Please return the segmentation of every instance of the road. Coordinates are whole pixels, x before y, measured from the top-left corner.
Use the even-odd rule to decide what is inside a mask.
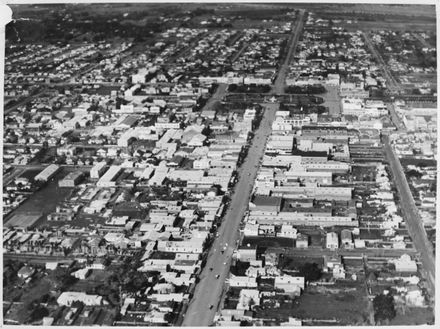
[[[15,178],[21,175],[25,172],[25,170],[24,168],[20,168],[14,167],[11,172],[3,176],[3,185],[4,187],[9,185]]]
[[[239,237],[239,225],[247,209],[260,161],[263,155],[267,139],[271,132],[272,123],[275,117],[275,113],[280,104],[274,103],[265,105],[266,108],[260,125],[254,136],[253,141],[244,162],[238,171],[239,175],[239,180],[231,197],[231,203],[224,217],[222,224],[219,229],[219,235],[211,247],[208,257],[206,265],[200,276],[200,281],[197,285],[192,299],[189,305],[183,322],[183,326],[209,326],[213,320],[221,299],[225,280],[227,279],[233,252],[237,244]],[[210,310],[210,305],[214,306]]]
[[[405,132],[406,130],[406,128],[404,124],[397,114],[394,104],[387,104],[387,108],[391,116],[391,119],[394,125],[395,125],[398,132]]]
[[[13,111],[17,109],[17,108],[25,105],[33,100],[38,98],[49,91],[50,88],[55,86],[64,85],[64,81],[59,83],[54,83],[44,84],[45,88],[37,93],[29,96],[15,104],[4,109],[4,115],[8,114]],[[98,63],[81,70],[73,75],[68,79],[65,80],[65,83],[69,83],[67,82],[72,78],[74,78],[87,73],[88,72],[94,69],[100,65],[99,63]]]
[[[32,100],[37,98],[41,96],[46,92],[47,92],[47,89],[43,89],[43,90],[33,95],[31,95],[27,97],[15,104],[4,109],[4,115],[6,115],[15,110],[19,107],[23,106],[30,102]]]
[[[48,166],[48,164],[29,164],[27,165],[13,165],[14,169],[3,177],[3,186],[7,186],[8,185],[17,177],[18,177],[28,170],[42,170]],[[62,164],[64,165],[60,165],[60,167],[69,169],[71,170],[88,171],[94,166],[88,165],[81,165],[83,166],[74,165]]]
[[[217,89],[204,106],[201,112],[205,111],[206,110],[212,110],[214,105],[222,100],[226,94],[228,85],[223,83],[222,83],[218,85]]]
[[[428,48],[432,48],[432,45],[427,42],[426,39],[425,39],[418,33],[412,33],[413,36],[420,42],[422,46]]]
[[[187,46],[183,46],[183,48],[170,56],[165,62],[165,65],[170,65],[176,62],[177,59],[186,57],[187,54],[198,45],[199,41],[201,40],[208,35],[209,35],[209,32],[204,32],[197,36],[191,41],[189,43]]]
[[[249,43],[248,42],[244,42],[240,50],[235,54],[231,60],[231,63],[234,63],[239,57],[243,52],[249,45]]]
[[[379,66],[383,72],[388,82],[387,86],[389,90],[395,92],[400,90],[400,86],[390,72],[387,65],[384,61],[382,57],[379,53],[366,32],[362,32],[365,41],[368,47],[373,55],[378,61]]]
[[[416,250],[412,249],[393,249],[379,248],[345,249],[341,248],[336,250],[332,250],[325,248],[316,248],[310,247],[306,249],[292,248],[284,248],[281,247],[277,248],[267,248],[272,252],[278,254],[284,254],[285,256],[308,257],[319,258],[324,256],[335,257],[333,256],[354,257],[369,257],[374,258],[379,257],[399,257],[404,254],[408,254],[412,256],[417,256],[418,254]]]
[[[273,92],[276,94],[284,94],[285,82],[286,76],[288,72],[290,62],[294,55],[296,48],[303,26],[304,10],[300,10],[299,16],[294,29],[293,30],[288,43],[290,44],[288,52],[284,62],[280,67],[276,78],[273,87]]]
[[[266,142],[271,132],[271,128],[276,112],[279,108],[279,103],[263,104],[265,109],[261,123],[255,134],[247,155],[244,162],[238,171],[239,179],[231,198],[231,202],[218,231],[219,235],[215,240],[209,251],[207,262],[200,276],[200,281],[197,285],[193,296],[186,312],[182,326],[210,326],[221,303],[224,286],[224,283],[228,276],[233,252],[238,243],[240,223],[247,209],[259,165],[264,153]],[[304,10],[301,10],[297,23],[289,40],[290,44],[288,53],[283,64],[281,65],[272,90],[278,94],[284,94],[285,79],[289,66],[290,60],[293,56],[303,25]],[[215,102],[222,99],[226,90],[226,85],[219,85],[218,89],[205,106],[203,110],[210,109]]]
[[[435,295],[435,259],[432,245],[428,239],[423,224],[416,206],[402,167],[398,158],[391,146],[388,136],[383,136],[384,147],[386,154],[399,195],[400,199],[400,204],[408,230],[409,235],[411,236],[414,246],[419,253],[422,266],[425,271],[425,278],[428,284],[428,292],[433,299]]]

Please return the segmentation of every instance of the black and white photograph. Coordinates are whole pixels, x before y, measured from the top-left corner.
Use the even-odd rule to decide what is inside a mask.
[[[437,31],[438,1],[289,1],[205,2],[81,1],[5,1],[13,16],[2,28],[1,80],[3,120],[2,173],[2,327],[32,326],[201,327],[273,326],[280,327],[435,326],[435,301],[437,186]]]

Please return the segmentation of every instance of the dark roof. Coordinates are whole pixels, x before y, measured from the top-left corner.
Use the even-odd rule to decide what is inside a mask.
[[[170,161],[170,163],[175,163],[179,165],[181,164],[184,159],[185,158],[179,155],[175,155],[177,156],[173,156],[173,157]]]
[[[304,151],[296,149],[292,151],[292,155],[298,155],[312,157],[327,157],[327,152],[323,151]]]
[[[261,196],[255,196],[253,200],[253,203],[258,206],[280,206],[281,204],[282,199],[281,197]]]
[[[325,207],[321,208],[315,207],[290,207],[289,204],[285,203],[282,209],[283,212],[289,212],[308,213],[331,213],[332,211],[332,207]]]

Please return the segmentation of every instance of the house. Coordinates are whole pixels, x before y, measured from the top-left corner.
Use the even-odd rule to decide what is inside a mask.
[[[417,287],[414,289],[412,289],[407,292],[405,296],[405,300],[408,306],[417,307],[423,307],[425,304],[425,298],[422,293],[421,290]]]
[[[265,265],[268,266],[277,266],[278,264],[279,259],[279,255],[278,254],[274,252],[270,252],[266,250],[265,254],[264,255]]]
[[[256,260],[257,248],[256,246],[250,247],[252,246],[243,246],[237,249],[237,259],[238,259],[243,262],[248,262]]]
[[[228,282],[230,287],[236,287],[253,288],[257,288],[257,284],[256,279],[255,277],[241,276],[236,276],[232,274],[231,274],[229,279]]]
[[[243,232],[244,235],[247,236],[258,236],[259,230],[259,226],[258,224],[254,224],[252,223],[246,222]]]
[[[303,277],[295,277],[288,275],[285,275],[281,276],[275,277],[275,280],[274,285],[275,289],[283,290],[285,293],[294,294],[295,296],[299,296],[300,295],[302,290],[304,290],[305,284],[305,278]]]
[[[354,248],[354,245],[351,231],[347,229],[343,229],[341,232],[341,244],[343,248],[350,249]]]
[[[151,310],[153,311],[149,312],[145,315],[143,320],[146,322],[157,324],[164,324],[168,322],[165,320],[165,316],[167,313],[155,310]]]
[[[70,274],[74,277],[78,279],[83,280],[87,278],[90,275],[91,271],[89,268],[83,268],[85,269],[80,269]]]
[[[83,303],[87,306],[98,306],[103,305],[104,302],[102,296],[96,295],[89,295],[83,292],[73,292],[70,291],[66,292],[62,292],[60,296],[58,297],[57,302],[60,305],[66,306],[70,307],[74,302],[79,301]]]
[[[325,255],[323,257],[323,272],[328,273],[326,272],[332,271],[335,266],[342,266],[342,264],[341,257],[333,257]]]
[[[344,265],[337,264],[333,267],[332,271],[333,277],[336,279],[345,279],[345,270],[343,266]]]
[[[253,306],[257,306],[260,305],[260,294],[259,290],[255,289],[242,289],[241,291],[240,289],[239,301],[236,307],[237,310],[251,310]]]
[[[256,196],[252,202],[253,206],[254,204],[256,206],[252,208],[252,210],[264,212],[275,213],[279,212],[281,208],[281,203],[282,199],[278,197],[262,196]]]
[[[17,276],[20,278],[25,280],[31,277],[35,274],[36,270],[30,266],[26,265],[27,266],[23,266],[17,273]]]
[[[245,273],[247,277],[254,278],[256,278],[260,276],[265,276],[266,274],[266,269],[260,266],[253,266],[252,261],[250,268],[249,266]]]
[[[292,225],[285,224],[281,226],[281,228],[280,232],[277,233],[277,237],[285,237],[295,239],[297,239],[297,229],[292,226]]]
[[[275,225],[265,224],[261,224],[263,225],[259,225],[258,231],[258,235],[263,236],[275,236]]]
[[[339,243],[338,234],[334,232],[328,232],[326,236],[326,248],[328,249],[332,249],[332,250],[340,248],[339,247]]]
[[[403,254],[399,259],[391,260],[392,263],[394,263],[397,272],[417,272],[417,265],[415,261],[410,258],[412,257],[407,254]]]
[[[296,244],[296,248],[308,248],[309,242],[309,237],[308,235],[299,233],[298,235],[297,233]]]
[[[45,267],[48,270],[55,270],[58,266],[58,262],[46,262]]]

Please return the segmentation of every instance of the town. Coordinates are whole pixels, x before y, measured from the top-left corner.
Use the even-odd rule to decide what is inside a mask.
[[[115,4],[57,4],[11,5],[15,18],[6,28],[3,149],[3,320],[5,325],[227,326],[421,325],[434,323],[437,151],[436,17],[434,5],[207,3],[145,3]]]

